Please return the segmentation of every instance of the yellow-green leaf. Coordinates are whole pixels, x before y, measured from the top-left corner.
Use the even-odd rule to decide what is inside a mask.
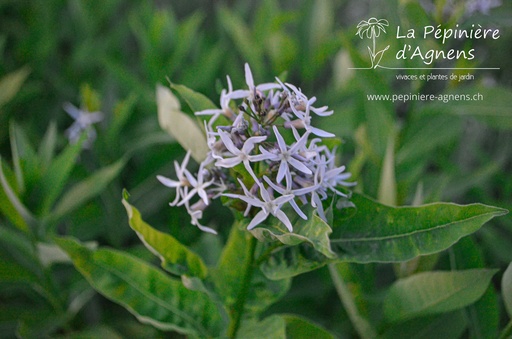
[[[179,241],[170,235],[159,231],[153,228],[143,220],[138,210],[127,202],[124,198],[122,202],[126,209],[128,215],[130,227],[133,229],[144,244],[151,252],[159,257],[163,268],[174,274],[181,275],[195,276],[204,279],[207,275],[208,271],[206,266],[198,255],[179,242]]]
[[[181,107],[179,101],[173,93],[167,88],[157,84],[156,94],[158,111],[158,119],[160,127],[176,139],[185,150],[190,150],[193,158],[198,162],[204,160],[209,150],[206,141],[205,134],[197,123],[191,118],[181,111]]]

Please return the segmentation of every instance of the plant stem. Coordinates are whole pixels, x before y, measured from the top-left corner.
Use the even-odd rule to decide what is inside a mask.
[[[335,264],[329,264],[329,270],[334,286],[343,305],[352,323],[360,338],[367,339],[376,338],[376,333],[374,329],[370,324],[367,319],[360,314],[353,296],[350,291],[348,287],[344,281]]]
[[[235,302],[230,312],[231,314],[231,322],[229,326],[227,334],[229,338],[235,338],[241,322],[242,316],[244,312],[244,308],[250,288],[252,278],[254,271],[254,257],[257,240],[251,234],[247,233],[246,237],[248,237],[247,242],[247,251],[243,270],[242,283]]]
[[[510,338],[512,335],[512,321],[511,319],[505,328],[501,333],[499,337],[499,339],[503,339]]]

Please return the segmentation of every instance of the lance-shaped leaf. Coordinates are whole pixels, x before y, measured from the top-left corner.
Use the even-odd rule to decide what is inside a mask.
[[[64,188],[73,169],[75,167],[76,161],[82,150],[82,146],[85,140],[86,140],[84,132],[77,143],[67,145],[65,149],[55,158],[49,166],[44,178],[41,182],[41,189],[43,193],[43,204],[42,208],[45,212],[49,211],[55,201],[59,196]]]
[[[252,319],[249,319],[243,322],[242,321],[242,325],[237,333],[237,337],[241,338],[250,339],[266,338],[285,339],[286,337],[286,324],[285,320],[281,317],[277,315],[272,316],[268,317],[259,322]]]
[[[302,317],[290,314],[280,315],[286,321],[286,336],[289,338],[304,338],[327,339],[334,339],[335,337],[329,332],[323,328],[316,324]]]
[[[250,231],[257,239],[263,242],[268,241],[272,242],[277,240],[286,245],[294,246],[305,242],[310,244],[319,252],[331,259],[336,257],[336,255],[331,249],[329,241],[329,236],[332,231],[329,225],[314,213],[309,213],[308,220],[304,220],[298,217],[292,221],[293,227],[293,232],[289,232],[284,225],[275,218],[270,219],[272,220],[267,227],[259,227],[255,228]]]
[[[217,106],[207,97],[201,93],[195,91],[183,85],[171,83],[171,88],[174,89],[187,104],[193,113],[198,112],[205,110],[217,109]],[[223,115],[220,115],[214,124],[214,126],[225,125],[230,125],[232,122]],[[210,115],[200,115],[196,117],[207,122],[210,118]]]
[[[13,98],[17,94],[30,72],[30,70],[28,67],[24,67],[14,72],[10,73],[6,75],[0,79],[0,107]]]
[[[219,336],[224,325],[215,304],[203,293],[189,290],[183,286],[180,281],[173,279],[157,268],[133,256],[117,251],[105,249],[91,250],[83,246],[71,238],[58,238],[55,242],[69,254],[75,266],[95,289],[106,297],[121,305],[137,317],[140,322],[146,323],[162,330],[171,330],[187,335],[205,337],[215,337]]]
[[[408,260],[417,256],[435,253],[447,249],[461,238],[475,232],[486,222],[494,217],[506,214],[508,210],[481,204],[460,205],[451,203],[436,203],[415,207],[391,207],[383,205],[359,194],[354,194],[351,199],[352,203],[356,206],[356,212],[348,219],[348,214],[354,212],[347,208],[334,210],[333,234],[331,238],[331,246],[341,260],[363,263],[372,262],[395,262]]]
[[[414,207],[388,207],[362,195],[354,193],[350,202],[356,207],[333,208],[332,234],[330,238],[330,246],[338,258],[330,259],[305,242],[295,246],[284,246],[272,249],[267,259],[262,262],[261,269],[269,279],[280,279],[294,276],[321,267],[330,262],[354,262],[358,263],[381,262],[397,262],[409,260],[417,256],[440,252],[450,247],[461,238],[475,232],[486,222],[494,217],[506,214],[507,210],[480,204],[460,205],[449,203],[437,203]]]
[[[488,269],[469,269],[471,270],[438,272],[425,272],[400,280],[393,284],[388,292],[384,301],[384,314],[389,321],[394,322],[427,315],[448,312],[456,310],[471,304],[478,300],[484,293],[488,287],[492,277],[497,271]]]
[[[21,231],[28,232],[30,227],[31,228],[35,229],[38,222],[34,216],[21,201],[16,194],[5,176],[3,169],[2,159],[0,156],[0,200],[3,204],[1,208],[2,210],[6,210],[6,216],[10,218]]]
[[[473,304],[466,307],[465,311],[468,321],[468,330],[473,337],[486,338],[497,338],[500,320],[500,314],[499,299],[492,283],[481,298]],[[461,239],[458,243],[454,245],[450,251],[450,263],[459,270],[473,269],[477,268],[479,269],[486,268],[485,259],[481,246],[474,240],[472,236],[468,236]]]
[[[303,242],[295,246],[284,246],[276,248],[272,247],[272,245],[267,245],[266,251],[269,252],[269,256],[261,263],[260,268],[263,273],[270,279],[276,280],[289,278],[300,274],[314,270],[323,266],[331,261],[335,261],[335,259],[329,259],[317,251],[308,243]]]
[[[505,303],[505,307],[510,318],[512,318],[512,263],[510,263],[504,274],[502,278],[502,291],[504,303]]]
[[[329,265],[329,269],[332,281],[342,304],[359,336],[362,338],[375,338],[376,332],[371,324],[365,311],[365,307],[362,295],[361,287],[354,281],[350,281],[354,278],[351,277],[350,264],[346,263],[340,263],[337,265]]]
[[[253,255],[250,249],[251,241],[255,241],[249,232],[242,230],[235,224],[232,228],[226,245],[223,250],[217,266],[212,272],[212,277],[218,293],[224,301],[224,304],[230,307],[236,304],[242,290],[247,288],[247,296],[244,310],[247,312],[257,313],[263,310],[286,294],[290,286],[290,279],[284,279],[277,281],[268,280],[268,276],[262,274],[261,271],[251,264],[252,259],[248,256]],[[247,274],[251,274],[249,281],[244,281]],[[249,273],[243,269],[249,269],[254,271]],[[243,222],[243,228],[248,224]]]
[[[202,94],[194,91],[191,89],[183,85],[171,83],[171,88],[177,91],[180,96],[182,97],[193,112],[196,112],[208,109],[213,109],[217,108],[216,106],[209,98]]]
[[[181,107],[179,102],[175,95],[168,88],[158,85],[156,92],[159,124],[162,128],[177,140],[184,149],[191,151],[192,156],[196,161],[200,162],[205,159],[208,152],[208,148],[205,134],[194,120],[181,111]]]
[[[117,177],[124,167],[127,161],[127,158],[122,158],[110,165],[102,168],[76,184],[63,194],[57,203],[52,213],[49,217],[49,221],[54,223],[67,214],[72,212],[86,202],[99,194]]]
[[[151,252],[160,258],[162,266],[164,269],[174,274],[181,275],[195,276],[204,279],[207,274],[207,268],[200,257],[190,250],[171,235],[158,231],[142,220],[140,212],[134,207],[124,198],[122,202],[126,209],[128,215],[130,227],[133,229],[144,244]]]
[[[468,322],[468,318],[463,310],[458,310],[456,311],[450,312],[411,319],[403,322],[393,324],[386,328],[385,332],[378,337],[381,339],[394,339],[398,338],[419,339],[430,339],[428,338],[444,339],[461,338],[463,333],[467,330]]]

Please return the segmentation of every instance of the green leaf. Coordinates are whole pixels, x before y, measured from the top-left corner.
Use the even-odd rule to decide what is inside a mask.
[[[8,260],[2,259],[0,262],[0,283],[14,283],[18,284],[25,283],[37,283],[39,279],[35,274],[26,268],[17,263]]]
[[[286,322],[286,338],[303,339],[309,339],[313,338],[318,339],[334,339],[335,337],[330,333],[326,330],[318,325],[313,323],[306,319],[298,316],[289,314],[281,315],[281,316]]]
[[[451,100],[445,104],[439,102],[438,106],[442,106],[443,110],[462,116],[469,116],[474,117],[494,127],[501,129],[512,129],[512,111],[509,104],[512,93],[510,89],[502,87],[493,87],[472,86],[468,87],[460,87],[455,90],[446,93],[447,96],[452,95],[467,96],[471,99],[475,98],[475,100]],[[481,96],[478,101],[476,96]]]
[[[261,321],[257,321],[250,319],[243,322],[237,334],[237,338],[251,339],[270,338],[277,339],[281,338],[286,339],[286,324],[284,319],[276,315],[272,316],[268,317]]]
[[[284,297],[289,290],[291,285],[291,279],[271,280],[262,273],[260,269],[254,267],[255,271],[252,276],[250,288],[245,307],[247,313],[254,314],[258,314],[267,309],[271,305],[278,301],[283,297]]]
[[[310,244],[319,252],[329,258],[335,258],[336,254],[331,250],[329,240],[329,235],[332,231],[328,224],[314,213],[308,213],[308,221],[297,217],[295,221],[292,221],[293,227],[293,232],[290,233],[283,224],[273,217],[274,222],[270,222],[266,227],[259,227],[255,228],[250,231],[257,239],[263,242],[272,242],[277,240],[286,245],[293,246],[306,242]]]
[[[17,330],[17,336],[24,338],[43,338],[56,337],[56,332],[60,329],[64,327],[69,320],[69,316],[65,312],[59,313],[46,312],[39,314],[35,317],[20,319]]]
[[[353,194],[351,201],[356,207],[356,212],[350,218],[348,214],[353,213],[349,208],[339,209],[334,209],[334,217],[333,234],[331,238],[331,246],[338,255],[339,260],[343,260],[362,263],[373,262],[395,262],[408,260],[420,255],[430,254],[442,251],[454,244],[461,238],[476,231],[485,223],[494,217],[506,214],[508,210],[481,204],[459,205],[451,203],[436,203],[415,207],[391,207],[380,204],[362,195]]]
[[[41,242],[36,244],[37,248],[38,256],[40,258],[41,262],[44,266],[49,266],[55,263],[71,263],[69,256],[61,248],[54,244],[42,243]]]
[[[24,232],[28,232],[29,228],[27,224],[21,214],[17,211],[6,192],[4,185],[4,180],[10,194],[16,196],[13,190],[9,184],[9,179],[12,178],[11,182],[14,181],[14,174],[12,174],[9,168],[2,162],[2,158],[0,156],[0,210],[3,214],[14,225],[20,230]]]
[[[15,225],[21,230],[28,233],[29,228],[34,229],[38,223],[34,216],[32,214],[19,199],[9,184],[4,174],[2,160],[0,156],[0,183],[2,187],[2,192],[0,192],[0,201],[5,199],[1,199],[4,195],[12,206],[13,209],[8,208],[8,214],[9,218],[14,221]],[[23,221],[20,220],[20,216]],[[4,209],[2,206],[2,210]]]
[[[325,41],[333,31],[333,27],[335,11],[333,7],[332,1],[322,1],[318,2],[314,2],[313,7],[309,13],[310,17],[310,26],[308,30],[309,35],[308,40],[309,46],[308,50],[313,51],[319,47],[319,45]]]
[[[45,134],[42,140],[38,150],[38,155],[40,159],[42,168],[46,170],[51,163],[54,155],[57,139],[57,126],[55,122],[51,122],[47,129]]]
[[[389,207],[354,192],[349,202],[356,207],[333,208],[333,232],[330,237],[330,245],[337,257],[332,259],[315,250],[308,242],[293,246],[268,247],[269,256],[261,264],[261,269],[269,279],[280,279],[293,276],[316,269],[332,262],[352,262],[359,263],[382,262],[399,262],[409,260],[417,256],[437,253],[450,247],[461,238],[476,231],[486,222],[494,217],[506,214],[507,210],[480,204],[460,205],[449,203],[437,203],[414,207]]]
[[[14,72],[10,73],[6,75],[0,79],[0,107],[9,101],[17,94],[30,72],[30,70],[28,67],[24,67]]]
[[[395,172],[395,152],[394,148],[395,142],[395,133],[391,133],[388,139],[385,156],[384,156],[379,185],[378,197],[378,201],[384,204],[392,206],[397,206],[397,192]]]
[[[512,263],[510,263],[504,273],[501,286],[502,286],[502,292],[503,298],[505,305],[505,307],[509,316],[509,318],[512,318]]]
[[[49,218],[50,222],[55,222],[67,214],[73,211],[92,198],[102,192],[111,181],[117,177],[126,164],[126,158],[122,158],[114,163],[97,171],[93,174],[75,185],[65,193],[62,196],[58,202]]]
[[[139,95],[135,93],[131,93],[127,98],[117,104],[114,109],[114,113],[113,120],[110,125],[107,131],[107,139],[111,142],[115,142],[115,139],[119,137],[122,129],[134,111],[135,105],[139,99]]]
[[[349,263],[341,263],[336,265],[329,265],[329,269],[332,281],[340,299],[350,319],[358,334],[362,338],[376,338],[376,332],[369,321],[366,314],[364,314],[363,303],[360,288],[356,282],[348,281],[351,275]]]
[[[14,122],[11,122],[9,129],[9,133],[11,148],[12,157],[14,173],[15,173],[16,183],[18,188],[18,192],[23,193],[25,190],[25,183],[22,166],[21,164],[20,153],[18,144],[21,142],[18,130]]]
[[[461,119],[455,116],[446,114],[445,110],[435,110],[431,104],[419,110],[419,117],[407,123],[402,137],[401,146],[396,155],[396,159],[398,166],[403,165],[407,168],[414,162],[427,161],[429,155],[434,156],[436,148],[448,144],[459,136],[462,130]]]
[[[66,335],[66,339],[75,339],[96,338],[122,339],[124,338],[113,329],[105,325],[97,325],[95,326],[78,332],[74,332]]]
[[[242,281],[241,277],[243,273],[243,268],[248,256],[247,250],[250,234],[246,232],[239,230],[236,224],[233,224],[230,235],[222,253],[216,268],[211,273],[218,292],[224,300],[226,305],[233,305],[240,290],[241,289]]]
[[[21,194],[25,193],[27,187],[31,187],[36,183],[40,176],[40,167],[39,160],[23,129],[18,126],[12,121],[10,125],[10,139],[14,171],[16,176],[17,192]]]
[[[144,244],[151,252],[160,258],[162,267],[166,270],[174,274],[181,275],[195,276],[204,279],[208,273],[207,268],[200,257],[185,246],[176,239],[170,235],[159,231],[153,228],[142,220],[140,213],[136,208],[129,204],[127,200],[123,199],[122,202],[126,209],[128,215],[130,227],[133,229]]]
[[[332,259],[329,259],[319,252],[317,251],[308,243],[303,243],[293,246],[284,246],[276,248],[271,245],[267,245],[266,251],[270,253],[269,257],[261,263],[260,268],[267,278],[274,280],[278,280],[293,277],[300,274],[314,270],[323,266],[331,261],[336,261]]]
[[[204,20],[205,13],[199,11],[195,11],[195,12],[181,22],[180,22],[177,34],[176,35],[176,44],[174,47],[174,52],[171,58],[172,62],[178,64],[173,66],[173,70],[177,70],[176,66],[185,68],[190,68],[188,67],[183,67],[183,63],[187,63],[187,57],[190,51],[198,47],[194,44],[189,43],[198,39],[198,33]]]
[[[232,11],[226,7],[220,7],[217,14],[218,19],[223,28],[233,41],[236,48],[241,55],[250,65],[254,72],[253,74],[261,74],[264,68],[262,63],[263,57],[263,53],[261,45],[253,43],[254,39],[251,31],[244,20],[238,16],[236,12]]]
[[[82,144],[86,139],[84,133],[76,144],[68,144],[62,153],[59,154],[50,165],[41,183],[41,190],[43,198],[42,212],[49,211],[57,198],[58,198],[67,182],[72,170],[75,166],[77,159],[82,150]]]
[[[36,245],[37,252],[37,256],[42,265],[46,267],[58,263],[65,263],[70,264],[71,260],[68,254],[55,244],[46,243],[42,242],[38,242]],[[93,250],[97,248],[98,244],[94,241],[84,243],[84,246],[88,248]]]
[[[90,84],[84,84],[80,86],[80,94],[82,105],[86,110],[90,112],[99,111],[101,108],[101,101],[100,94],[91,87]]]
[[[168,89],[158,84],[156,93],[158,110],[158,118],[160,126],[163,129],[176,139],[185,150],[190,150],[193,158],[198,162],[204,160],[209,150],[206,141],[205,135],[200,127],[194,120],[181,111],[179,102],[175,95]]]
[[[176,331],[186,335],[208,337],[218,336],[223,328],[222,321],[214,303],[203,293],[186,289],[180,282],[171,278],[158,269],[139,259],[118,251],[103,249],[93,251],[81,245],[76,241],[70,238],[56,238],[57,244],[69,254],[75,266],[95,289],[106,297],[121,305],[135,315],[140,322],[150,324],[159,329]]]
[[[202,94],[198,92],[194,91],[187,87],[183,85],[171,83],[171,88],[178,92],[178,93],[185,101],[192,111],[192,112],[196,112],[209,109],[216,109],[217,107],[209,98]]]
[[[37,282],[42,279],[43,273],[42,267],[34,247],[30,240],[25,235],[0,225],[0,251],[2,254],[2,261],[5,265],[6,270],[10,270],[19,267],[20,269],[16,275],[20,275],[19,277],[27,278],[33,282]],[[8,279],[6,271],[2,271],[2,275],[4,279]],[[16,278],[14,274],[12,278]]]
[[[498,270],[480,269],[471,269],[462,271],[430,272],[420,273],[404,279],[399,280],[391,286],[384,301],[384,313],[387,319],[392,322],[402,321],[411,318],[433,314],[453,311],[471,304],[478,300],[484,294],[490,283],[492,277]]]
[[[386,339],[404,338],[413,339],[429,339],[433,338],[440,339],[445,339],[460,338],[467,328],[468,322],[463,311],[455,311],[438,315],[434,315],[417,318],[394,324],[385,331],[379,338]]]
[[[217,266],[211,273],[217,291],[223,300],[225,305],[231,306],[235,305],[241,290],[247,286],[243,286],[244,268],[249,259],[249,252],[250,242],[255,240],[249,232],[239,229],[239,225],[234,224],[232,228],[228,241],[222,253]],[[290,286],[290,279],[284,279],[277,281],[270,280],[265,276],[261,272],[257,267],[252,267],[251,279],[244,308],[246,312],[258,313],[282,297],[288,290]]]
[[[464,311],[468,320],[469,334],[475,338],[487,338],[492,339],[498,336],[500,317],[498,297],[493,285],[490,285],[482,297],[475,303],[466,307]],[[450,249],[450,262],[459,270],[478,268],[486,268],[484,256],[478,245],[472,237],[468,236],[463,238]]]

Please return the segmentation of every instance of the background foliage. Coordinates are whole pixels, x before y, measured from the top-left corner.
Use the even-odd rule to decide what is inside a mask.
[[[249,62],[257,82],[267,82],[279,75],[300,86],[304,92],[336,112],[320,126],[343,138],[341,161],[348,164],[358,183],[356,190],[389,205],[419,205],[443,200],[466,204],[475,202],[512,209],[512,111],[510,107],[512,70],[512,5],[506,1],[489,15],[463,12],[465,1],[453,1],[450,10],[442,10],[443,0],[427,12],[417,1],[390,1],[380,7],[369,1],[248,1],[204,2],[52,0],[48,1],[4,1],[0,2],[0,143],[2,188],[0,192],[0,332],[8,337],[57,336],[159,337],[180,336],[140,323],[125,309],[96,293],[53,240],[56,234],[77,237],[91,251],[97,246],[123,250],[145,262],[158,263],[130,229],[121,197],[122,188],[129,188],[131,202],[148,223],[193,249],[206,264],[215,264],[230,231],[233,216],[224,208],[210,209],[205,218],[221,232],[217,237],[203,233],[188,224],[185,210],[167,207],[172,194],[155,179],[157,174],[173,176],[173,161],[184,157],[185,150],[159,127],[155,97],[155,84],[183,84],[216,102],[229,74],[235,84],[243,85],[243,62]],[[498,217],[445,251],[401,264],[338,264],[335,268],[355,297],[354,304],[384,337],[424,328],[427,337],[433,323],[460,325],[433,328],[446,336],[493,337],[510,321],[504,307],[501,282],[504,270],[512,260],[512,218]],[[495,41],[478,41],[478,67],[499,66],[501,70],[476,72],[475,80],[464,83],[443,83],[397,82],[390,72],[351,72],[348,67],[364,65],[367,58],[365,42],[355,35],[357,22],[370,16],[383,17],[404,27],[451,22],[475,22],[502,28],[502,37]],[[438,316],[427,309],[397,309],[391,300],[409,280],[393,286],[383,301],[393,280],[428,270],[472,269],[485,267],[497,270],[488,289],[477,303]],[[333,286],[327,266],[294,278],[288,292],[264,314],[289,313],[309,318],[340,337],[353,337],[360,326],[351,316],[350,307],[337,301],[340,285]],[[105,113],[106,119],[97,127],[98,137],[91,151],[68,145],[63,131],[73,122],[61,107],[64,101]],[[367,101],[366,93],[436,93],[484,93],[484,104],[470,107],[457,102],[428,104],[419,102],[398,103]],[[404,319],[396,328],[382,320],[382,314]],[[97,255],[102,260],[115,260],[117,254],[104,250]],[[390,33],[380,42],[390,44],[398,43]],[[64,246],[69,253],[77,248],[70,241]],[[440,283],[451,284],[441,276],[433,276]],[[299,317],[286,321],[300,323]],[[492,278],[483,272],[482,280]]]

